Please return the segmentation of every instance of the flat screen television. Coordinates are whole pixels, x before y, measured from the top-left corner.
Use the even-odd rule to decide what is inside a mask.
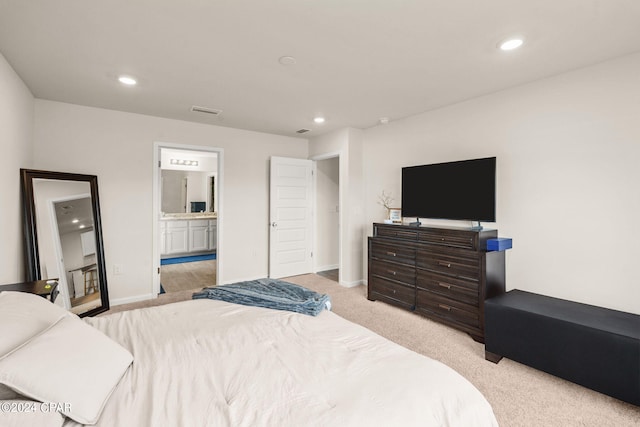
[[[406,167],[402,168],[402,196],[401,208],[403,217],[496,222],[496,157]]]

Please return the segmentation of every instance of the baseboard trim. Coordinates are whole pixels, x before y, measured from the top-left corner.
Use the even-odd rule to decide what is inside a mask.
[[[338,283],[343,287],[350,288],[365,284],[363,280],[358,280],[350,282],[342,281]]]
[[[316,268],[315,273],[330,270],[334,270],[339,268],[339,264],[332,264],[334,265],[329,265],[321,266]]]
[[[153,299],[154,299],[158,296],[154,296],[154,294],[143,294],[145,295],[140,295],[136,296],[123,298],[113,299],[110,300],[110,305],[112,306],[116,306],[131,303],[143,301]]]

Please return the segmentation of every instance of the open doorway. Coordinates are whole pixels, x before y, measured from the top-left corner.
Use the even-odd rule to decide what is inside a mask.
[[[317,274],[339,283],[340,245],[340,199],[339,195],[340,181],[339,167],[340,163],[339,156],[316,160],[316,231],[317,241],[316,246],[315,269]]]
[[[159,294],[201,289],[205,287],[218,285],[220,278],[220,258],[221,202],[220,191],[222,156],[221,150],[204,147],[196,147],[156,143],[157,170],[154,175],[154,216],[156,220],[154,226],[154,234],[157,238],[154,250],[154,258],[157,263],[157,276],[154,282],[154,290]]]

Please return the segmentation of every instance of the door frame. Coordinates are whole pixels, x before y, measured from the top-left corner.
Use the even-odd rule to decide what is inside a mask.
[[[223,262],[224,254],[223,249],[224,245],[223,240],[223,213],[224,153],[224,149],[217,147],[190,145],[156,141],[153,146],[152,213],[152,294],[155,298],[160,292],[160,260],[161,256],[160,249],[160,223],[161,201],[160,199],[161,183],[160,165],[162,149],[171,149],[175,150],[217,153],[217,171],[216,182],[217,192],[216,196],[218,209],[217,213],[216,274],[216,285],[223,283],[222,279],[223,275]]]
[[[314,162],[314,170],[317,170],[317,161],[325,160],[333,158],[338,158],[339,166],[338,178],[339,182],[338,189],[339,211],[338,246],[338,262],[339,276],[338,283],[342,284],[343,276],[343,261],[342,257],[343,247],[343,229],[344,219],[343,215],[344,209],[343,202],[343,188],[344,182],[341,151],[335,151],[316,155],[309,158]],[[318,254],[318,231],[317,200],[317,173],[314,173],[313,180],[313,189],[314,193],[313,204],[314,219],[313,230],[313,248],[314,254]],[[313,272],[317,274],[317,257],[313,257]]]

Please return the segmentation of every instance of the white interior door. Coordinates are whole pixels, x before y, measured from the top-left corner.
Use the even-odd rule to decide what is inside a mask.
[[[271,157],[270,180],[270,202],[269,277],[278,278],[308,273],[312,272],[312,233],[313,191],[312,176],[313,164],[311,160],[276,157]]]

